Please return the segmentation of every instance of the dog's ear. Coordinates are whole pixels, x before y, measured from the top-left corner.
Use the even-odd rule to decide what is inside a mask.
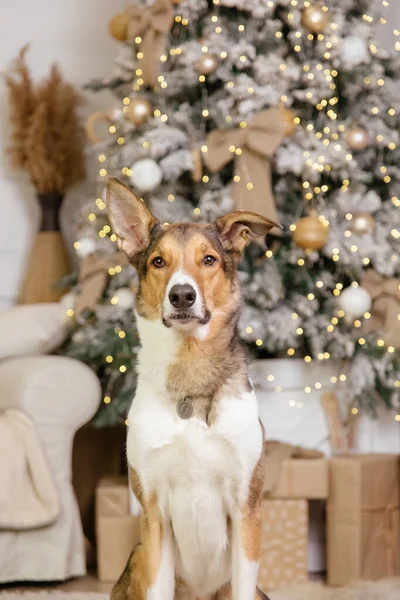
[[[118,239],[118,247],[125,252],[130,260],[134,261],[137,256],[148,246],[152,230],[158,222],[148,209],[143,201],[137,197],[132,191],[116,178],[113,177],[108,180],[106,194],[106,204],[109,218],[112,228]]]
[[[236,211],[228,214],[217,219],[215,223],[222,243],[225,249],[233,253],[239,259],[245,248],[253,239],[264,236],[274,227],[282,229],[278,223],[256,213],[244,211]]]

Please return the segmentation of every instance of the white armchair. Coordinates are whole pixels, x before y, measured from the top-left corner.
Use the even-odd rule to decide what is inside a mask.
[[[83,534],[79,512],[71,481],[71,462],[73,438],[76,431],[94,415],[100,400],[100,384],[93,371],[80,362],[61,356],[25,356],[6,359],[4,349],[7,341],[3,335],[1,322],[7,316],[2,314],[0,320],[0,356],[3,360],[0,365],[0,411],[10,408],[18,408],[30,416],[35,425],[51,470],[58,491],[61,508],[59,518],[50,526],[29,530],[0,530],[0,583],[15,581],[46,581],[61,580],[85,574],[86,570]],[[43,335],[43,314],[40,331]],[[29,353],[32,347],[24,349]]]

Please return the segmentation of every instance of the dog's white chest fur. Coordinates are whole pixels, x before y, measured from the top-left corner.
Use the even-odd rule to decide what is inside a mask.
[[[245,502],[249,491],[249,482],[262,450],[262,433],[258,418],[257,402],[253,392],[244,392],[240,398],[223,398],[219,401],[217,417],[211,426],[196,418],[184,420],[179,417],[175,404],[167,396],[165,391],[166,371],[174,355],[177,342],[176,333],[163,329],[157,329],[158,336],[154,338],[154,331],[145,333],[157,344],[158,348],[144,347],[140,356],[137,392],[128,417],[129,425],[127,449],[129,463],[138,474],[145,495],[155,493],[163,521],[171,526],[176,576],[184,579],[199,596],[214,592],[231,579],[231,561],[229,521]],[[168,348],[162,349],[163,342],[168,343]],[[146,323],[140,323],[140,327],[147,327]]]

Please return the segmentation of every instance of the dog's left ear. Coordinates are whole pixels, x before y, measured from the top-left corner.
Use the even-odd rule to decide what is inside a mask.
[[[217,219],[215,223],[222,243],[225,249],[236,254],[238,259],[247,245],[254,239],[265,236],[273,227],[282,228],[280,224],[256,213],[244,211],[237,211],[226,215]]]
[[[146,249],[150,241],[151,233],[154,227],[158,222],[148,209],[143,201],[135,195],[132,191],[116,178],[112,177],[107,183],[106,198],[106,204],[109,218],[112,228],[118,239],[118,247],[125,252],[131,261],[135,261],[139,254]]]

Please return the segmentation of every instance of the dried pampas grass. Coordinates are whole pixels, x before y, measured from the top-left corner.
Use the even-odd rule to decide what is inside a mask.
[[[47,79],[35,85],[25,61],[27,46],[25,46],[14,61],[5,78],[8,87],[11,112],[10,118],[13,126],[12,139],[8,150],[13,166],[27,170],[38,193],[43,194],[54,193],[63,194],[72,186],[84,178],[84,134],[78,118],[78,109],[80,98],[72,85],[64,81],[57,66],[53,66]]]

